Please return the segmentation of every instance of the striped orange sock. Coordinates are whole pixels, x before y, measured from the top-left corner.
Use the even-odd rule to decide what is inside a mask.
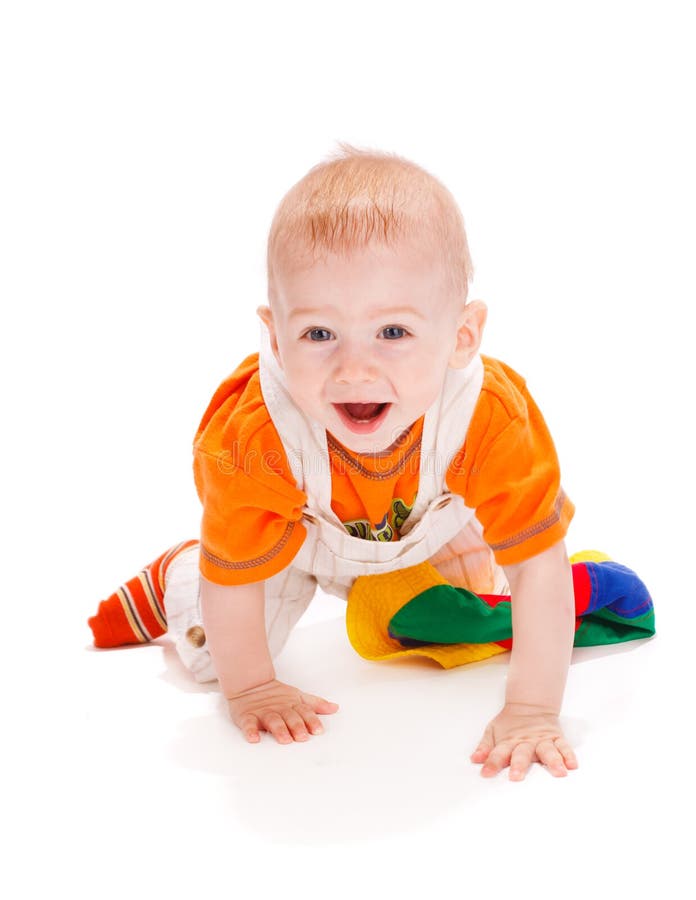
[[[183,551],[197,544],[196,539],[176,544],[142,570],[138,575],[125,583],[107,599],[100,602],[97,613],[87,621],[94,635],[94,646],[101,648],[112,647],[128,644],[145,643],[167,632],[166,611],[164,607],[165,574],[172,561]]]

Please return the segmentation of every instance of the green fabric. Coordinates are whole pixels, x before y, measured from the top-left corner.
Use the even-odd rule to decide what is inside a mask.
[[[493,606],[467,590],[447,585],[439,585],[428,589],[415,597],[402,607],[390,621],[389,632],[392,637],[408,642],[449,644],[464,643],[486,643],[506,640],[512,637],[511,603],[506,599]],[[655,619],[653,610],[634,618],[621,617],[604,607],[582,616],[581,624],[575,634],[574,647],[610,644],[649,637],[655,633]]]
[[[511,606],[509,602],[502,602],[493,608],[470,591],[448,585],[438,585],[424,591],[402,607],[390,621],[389,630],[392,636],[398,639],[404,638],[431,643],[485,643],[510,638],[512,634]]]
[[[577,647],[616,643],[650,637],[655,633],[655,616],[652,610],[639,617],[629,619],[620,617],[606,609],[599,609],[582,617],[582,621],[575,635],[574,644]]]

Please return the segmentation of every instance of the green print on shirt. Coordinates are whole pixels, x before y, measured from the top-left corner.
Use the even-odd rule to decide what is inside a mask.
[[[405,503],[401,498],[393,498],[390,509],[385,515],[381,522],[373,525],[367,520],[354,520],[342,523],[350,535],[366,540],[374,540],[386,542],[399,539],[401,535],[401,529],[411,511],[415,497],[410,506]]]

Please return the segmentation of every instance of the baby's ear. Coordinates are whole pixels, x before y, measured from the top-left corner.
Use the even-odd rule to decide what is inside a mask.
[[[256,311],[257,314],[266,326],[269,333],[271,348],[278,363],[282,367],[278,347],[277,336],[272,309],[268,306],[259,306]]]
[[[449,360],[449,368],[464,368],[474,357],[479,349],[487,316],[487,307],[481,300],[475,300],[466,304],[462,309],[458,319],[455,349]]]

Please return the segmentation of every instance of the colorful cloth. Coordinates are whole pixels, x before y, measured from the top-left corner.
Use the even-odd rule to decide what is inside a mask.
[[[510,649],[512,645],[512,618],[510,596],[478,595],[447,583],[428,562],[418,566],[384,575],[362,577],[356,580],[348,599],[347,628],[352,645],[361,656],[370,659],[383,659],[407,655],[426,656],[447,668],[487,658]],[[576,618],[574,646],[604,645],[649,637],[656,633],[653,604],[645,585],[631,569],[610,560],[580,562],[575,556],[572,567]]]

